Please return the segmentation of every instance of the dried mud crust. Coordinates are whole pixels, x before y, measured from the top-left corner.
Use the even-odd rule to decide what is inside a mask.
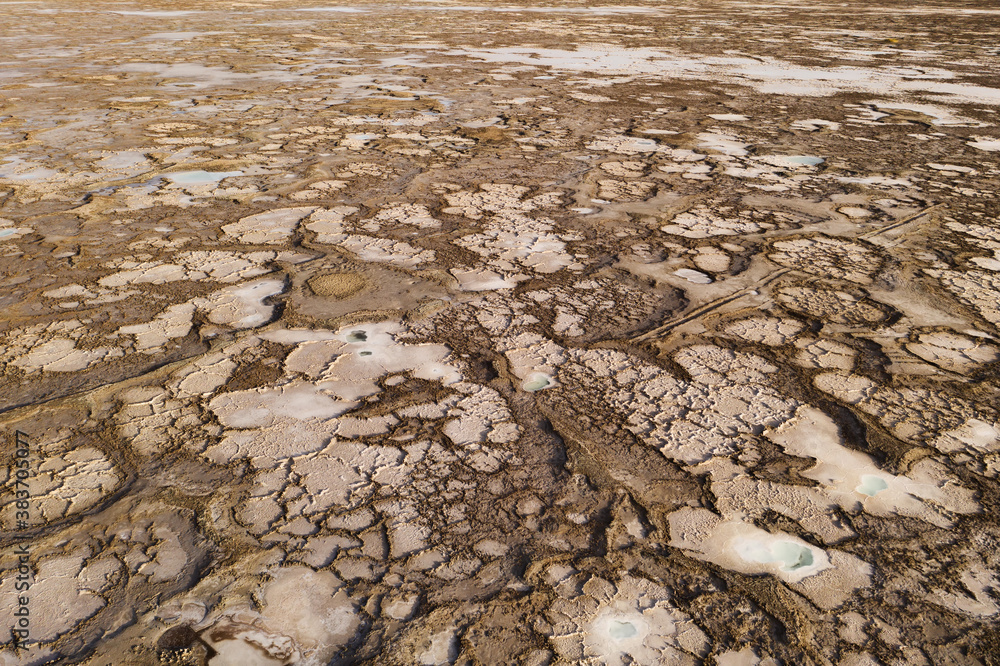
[[[18,544],[30,545],[32,644],[0,643],[0,664],[136,665],[519,664],[876,665],[997,665],[1000,600],[1000,309],[1000,87],[994,6],[888,2],[766,7],[751,3],[514,4],[251,2],[71,3],[3,3],[6,57],[0,80],[0,416],[11,461],[16,429],[28,436],[31,466],[29,520],[19,527],[15,467],[0,468],[0,624],[13,627]]]

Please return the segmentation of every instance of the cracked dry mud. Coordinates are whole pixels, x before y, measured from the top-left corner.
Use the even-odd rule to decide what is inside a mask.
[[[1000,384],[1000,11],[989,2],[701,3],[334,3],[305,0],[127,2],[3,1],[0,82],[0,414],[10,461],[19,430],[31,445],[30,519],[18,529],[14,466],[1,471],[0,618],[14,626],[16,547],[30,545],[31,642],[1,636],[0,664],[255,666],[351,664],[838,665],[997,665],[1000,652]]]

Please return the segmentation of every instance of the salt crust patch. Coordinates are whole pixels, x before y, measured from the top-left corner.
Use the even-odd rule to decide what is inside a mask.
[[[789,240],[782,240],[774,242],[768,258],[781,265],[819,275],[843,279],[862,284],[868,284],[881,263],[881,258],[870,248],[857,242],[817,235]]]
[[[690,385],[610,350],[564,349],[536,334],[521,333],[507,337],[505,354],[519,378],[538,371],[554,373],[565,390],[608,380],[605,403],[630,405],[629,428],[639,439],[659,448],[665,456],[696,465],[688,470],[709,475],[722,517],[703,510],[690,515],[695,532],[673,544],[724,566],[748,573],[770,572],[793,584],[828,570],[820,582],[803,582],[802,592],[824,607],[838,606],[856,589],[868,583],[871,566],[845,553],[818,548],[789,535],[769,535],[739,518],[773,506],[831,544],[855,535],[837,519],[836,509],[912,516],[942,527],[952,526],[955,515],[980,511],[972,493],[952,480],[940,465],[929,460],[917,465],[905,477],[884,473],[869,458],[844,447],[834,421],[818,410],[775,396],[766,398],[766,375],[776,369],[761,359],[705,345],[684,347],[674,357],[692,376]],[[816,458],[817,464],[803,474],[820,482],[816,489],[761,482],[744,477],[741,469],[723,458],[736,452],[723,444],[744,428],[737,419],[747,418],[747,409],[766,404],[774,412],[752,416],[753,423],[771,423],[768,436],[794,456]],[[699,416],[686,424],[683,405],[698,384],[712,390],[699,400]],[[753,400],[741,400],[740,391],[748,385],[756,387]],[[788,332],[794,335],[803,328],[795,322]],[[717,427],[730,434],[716,438]]]
[[[209,643],[218,654],[212,661],[222,664],[261,663],[262,657],[268,663],[293,663],[305,666],[321,666],[332,661],[355,636],[362,624],[357,602],[349,596],[347,586],[331,571],[316,571],[304,566],[290,566],[271,569],[268,573],[269,580],[258,591],[259,607],[229,608],[207,623],[205,634]]]
[[[115,273],[99,279],[97,284],[109,289],[116,289],[127,285],[144,283],[161,284],[178,281],[193,281],[208,280],[230,283],[270,272],[265,264],[277,258],[277,252],[260,252],[240,253],[221,251],[193,251],[175,254],[170,262],[152,261],[136,261],[129,259],[121,259],[105,263],[106,267],[120,269]],[[85,292],[47,292],[43,295],[51,297],[64,297],[89,294]]]
[[[876,328],[888,320],[892,313],[892,309],[861,295],[838,289],[807,287],[785,287],[778,290],[775,296],[776,300],[790,310],[804,314],[819,321],[853,327]]]
[[[35,640],[48,642],[73,629],[77,624],[90,618],[108,604],[101,595],[112,587],[114,579],[123,565],[118,559],[112,556],[101,557],[84,547],[78,547],[64,554],[40,559],[37,563],[31,588],[31,601],[40,611],[30,626]],[[0,599],[8,600],[4,608],[9,610],[8,621],[14,623],[13,611],[17,606],[14,576],[7,576],[0,586]]]
[[[36,442],[37,462],[32,484],[32,496],[41,518],[47,523],[58,521],[70,516],[78,515],[92,508],[117,488],[122,479],[114,463],[98,449],[90,446],[75,447],[69,439],[63,438],[56,441]],[[16,525],[17,502],[13,493],[0,500],[0,516]],[[0,473],[0,479],[10,483],[14,475],[12,470],[8,473]]]
[[[483,257],[488,271],[501,277],[484,279],[470,276],[464,282],[482,291],[490,283],[506,288],[513,282],[529,279],[524,270],[545,274],[553,273],[563,269],[578,270],[582,267],[566,249],[566,242],[579,239],[576,235],[555,233],[555,222],[549,219],[531,217],[525,214],[540,208],[555,206],[561,202],[561,195],[555,192],[543,193],[526,199],[529,188],[506,184],[483,184],[478,192],[464,191],[446,195],[449,206],[443,212],[462,215],[474,220],[484,220],[482,233],[463,236],[454,243]],[[460,275],[469,275],[469,271],[477,270],[462,267]]]
[[[869,456],[843,446],[836,423],[829,416],[815,408],[803,406],[798,411],[794,420],[764,434],[792,456],[815,459],[818,463],[800,474],[816,481],[823,487],[823,493],[849,511],[861,510],[879,516],[902,515],[920,519],[940,527],[951,527],[955,515],[979,513],[981,509],[972,491],[960,486],[956,479],[945,473],[942,465],[929,458],[916,463],[906,475],[894,475],[881,471]]]
[[[978,127],[983,126],[983,124],[970,118],[959,115],[952,109],[938,105],[916,103],[911,101],[900,101],[875,100],[865,102],[881,110],[885,110],[890,112],[900,110],[914,112],[932,118],[931,124],[941,126]]]
[[[148,323],[125,326],[118,329],[118,334],[133,336],[136,350],[145,353],[154,353],[170,340],[186,336],[191,329],[195,312],[202,311],[210,322],[236,329],[251,328],[265,323],[272,316],[273,306],[263,303],[266,299],[284,291],[286,283],[282,280],[268,278],[225,288],[209,295],[171,306]]]
[[[1000,152],[1000,140],[989,137],[975,137],[974,141],[967,142],[967,145],[982,151],[989,152]]]
[[[965,271],[933,268],[923,270],[926,274],[939,280],[944,288],[953,294],[960,300],[974,307],[984,319],[994,324],[1000,323],[1000,301],[995,297],[1000,290],[1000,231],[988,226],[953,221],[946,224],[950,230],[962,235],[967,241],[993,254],[991,256],[970,257],[969,262],[977,267]]]
[[[797,537],[779,532],[767,532],[747,523],[733,520],[725,521],[706,509],[684,508],[669,515],[671,539],[670,545],[682,549],[690,555],[732,570],[747,574],[770,573],[806,596],[821,608],[834,608],[840,605],[857,589],[869,584],[872,573],[870,565],[849,554],[836,550],[825,550],[811,545]]]
[[[867,377],[854,374],[824,373],[814,379],[815,386],[844,402],[853,405],[878,419],[898,437],[904,440],[937,447],[944,451],[967,450],[971,452],[990,452],[1000,449],[1000,424],[995,411],[941,391],[923,388],[880,386]]]
[[[930,331],[917,334],[915,341],[906,345],[907,351],[929,362],[950,371],[966,374],[976,370],[984,365],[1000,359],[1000,346],[987,338],[946,331]]]
[[[310,214],[315,209],[306,207],[278,209],[245,217],[234,223],[225,225],[221,228],[225,234],[245,244],[281,244],[287,241],[303,218]]]
[[[531,372],[550,372],[567,391],[574,386],[597,383],[599,399],[605,404],[630,404],[625,427],[641,441],[657,449],[668,458],[689,464],[694,464],[736,452],[737,440],[732,436],[741,432],[752,432],[762,425],[778,425],[792,416],[799,403],[778,394],[767,386],[766,375],[778,369],[761,358],[708,345],[685,347],[675,355],[675,360],[691,374],[691,381],[682,381],[662,369],[644,364],[621,352],[604,349],[565,349],[551,342],[522,336],[508,338],[502,347],[519,375],[525,377]]]
[[[800,350],[795,358],[795,362],[802,367],[809,368],[818,368],[837,369],[847,371],[852,369],[858,353],[855,349],[843,343],[827,339],[814,339],[804,338],[796,341],[795,345]]]
[[[704,207],[696,207],[690,211],[684,212],[674,216],[669,223],[660,228],[664,232],[689,238],[698,239],[719,236],[728,236],[760,233],[767,229],[773,228],[773,224],[757,221],[752,218],[750,213],[744,212],[737,213],[732,217],[725,217]]]
[[[125,397],[129,404],[122,410],[123,434],[150,453],[176,444],[192,450],[221,465],[250,458],[252,495],[235,510],[235,519],[255,536],[296,535],[310,540],[297,559],[322,567],[339,548],[352,547],[347,537],[310,537],[324,521],[336,529],[363,530],[372,525],[372,509],[384,519],[386,557],[401,558],[418,553],[433,560],[435,534],[423,521],[419,496],[412,493],[416,468],[459,463],[482,475],[497,471],[504,463],[521,464],[505,447],[516,440],[521,432],[501,395],[490,387],[461,381],[461,372],[442,345],[410,344],[394,339],[408,337],[401,324],[385,322],[350,326],[338,330],[277,329],[241,339],[218,354],[206,356],[176,371],[165,396],[157,387],[134,391]],[[285,362],[285,377],[269,387],[222,393],[211,399],[209,392],[224,383],[235,367],[229,358],[258,345],[262,340],[294,347]],[[448,391],[433,401],[403,407],[382,416],[354,414],[362,399],[380,393],[378,379],[406,375],[439,382]],[[206,426],[222,439],[216,444],[182,433],[173,423],[195,416],[197,401],[216,414],[221,426]],[[394,427],[413,419],[437,423],[451,445],[392,435]],[[357,580],[372,576],[371,563],[363,558],[341,558],[334,569],[343,580]],[[288,505],[282,494],[291,485],[311,499]],[[460,574],[460,560],[434,572],[448,580]],[[240,655],[245,646],[228,643],[224,647]],[[402,601],[395,614],[407,615],[407,605]],[[295,637],[288,631],[276,632],[271,624],[268,633]],[[299,639],[285,644],[302,649]]]
[[[762,660],[759,658],[753,648],[748,647],[741,650],[732,650],[716,655],[715,659],[718,666],[778,666],[778,662],[769,657]]]
[[[444,55],[469,57],[492,63],[512,62],[551,68],[556,71],[584,71],[592,75],[624,75],[636,78],[653,76],[704,81],[708,79],[748,86],[763,94],[810,96],[827,96],[847,92],[865,92],[885,96],[920,93],[931,94],[949,102],[994,105],[1000,104],[1000,90],[968,83],[955,82],[953,72],[944,69],[924,68],[917,70],[848,66],[824,67],[807,67],[772,58],[759,59],[729,56],[694,57],[665,49],[645,48],[626,48],[602,44],[591,44],[572,50],[518,47],[482,48],[464,48],[445,51]]]
[[[315,242],[321,244],[338,245],[351,252],[363,260],[390,264],[404,268],[415,268],[422,264],[433,262],[437,254],[432,250],[424,250],[401,241],[362,234],[348,233],[356,226],[346,221],[348,217],[357,212],[357,208],[345,206],[317,210],[306,221],[303,226],[316,234]],[[413,209],[390,209],[383,218],[377,218],[364,226],[373,231],[381,230],[386,222],[392,221],[433,228],[437,221],[425,214],[427,209],[420,207]]]
[[[814,132],[823,130],[836,131],[840,130],[840,123],[822,119],[807,119],[794,121],[791,125],[791,128],[801,130]]]
[[[738,338],[753,342],[774,346],[782,345],[797,336],[806,328],[804,324],[794,319],[782,319],[771,317],[752,317],[731,322],[724,327],[725,333],[729,336]]]
[[[93,349],[79,349],[75,340],[68,338],[55,338],[39,344],[26,353],[10,361],[12,365],[30,372],[38,371],[53,372],[77,372],[85,369],[101,361],[124,356],[123,350],[115,347],[101,347]]]
[[[522,277],[517,275],[511,276],[506,276],[496,271],[478,268],[452,268],[449,272],[456,278],[462,291],[490,291],[514,288]]]
[[[384,434],[406,418],[444,419],[443,433],[457,445],[472,446],[484,442],[499,444],[513,442],[520,432],[499,395],[492,389],[461,381],[461,370],[451,362],[448,347],[425,344],[415,345],[396,342],[395,338],[406,331],[399,324],[381,323],[349,326],[330,336],[319,332],[302,332],[300,339],[281,330],[263,334],[264,338],[297,345],[285,360],[285,370],[306,378],[276,387],[226,393],[214,398],[209,406],[227,429],[221,442],[205,451],[207,456],[219,462],[249,457],[257,467],[273,467],[278,461],[335,447],[338,438],[353,439]],[[361,399],[381,392],[377,382],[382,376],[404,374],[450,386],[454,392],[440,402],[403,408],[395,414],[364,418],[350,415]],[[493,466],[485,449],[480,465]]]
[[[669,591],[656,583],[626,573],[616,582],[597,576],[591,577],[580,586],[569,584],[575,572],[571,569],[557,565],[550,568],[545,577],[559,594],[546,614],[551,624],[550,639],[560,657],[575,663],[596,663],[619,666],[629,663],[664,663],[694,666],[708,651],[708,639],[689,617],[671,604]]]

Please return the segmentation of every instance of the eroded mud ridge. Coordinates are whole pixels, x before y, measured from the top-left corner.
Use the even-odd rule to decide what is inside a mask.
[[[1,3],[0,110],[0,410],[5,448],[0,509],[0,664],[268,666],[347,664],[983,665],[1000,663],[1000,485],[1000,206],[1000,10],[988,2],[705,3],[546,4],[434,2],[335,4],[303,0],[121,2],[43,0]],[[19,544],[30,546],[31,643],[12,644]],[[18,525],[13,433],[22,431],[30,449],[30,517]]]

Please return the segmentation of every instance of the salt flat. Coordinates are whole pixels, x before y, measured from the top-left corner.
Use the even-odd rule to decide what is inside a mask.
[[[0,664],[317,666],[331,664],[850,666],[995,665],[1000,653],[1000,412],[1000,11],[983,2],[652,2],[431,2],[0,0],[0,419],[6,439],[0,505],[0,619],[16,630],[19,608],[30,608],[29,640],[0,644]],[[29,446],[27,497],[16,475],[22,440]],[[30,590],[17,589],[18,566],[29,567]]]

